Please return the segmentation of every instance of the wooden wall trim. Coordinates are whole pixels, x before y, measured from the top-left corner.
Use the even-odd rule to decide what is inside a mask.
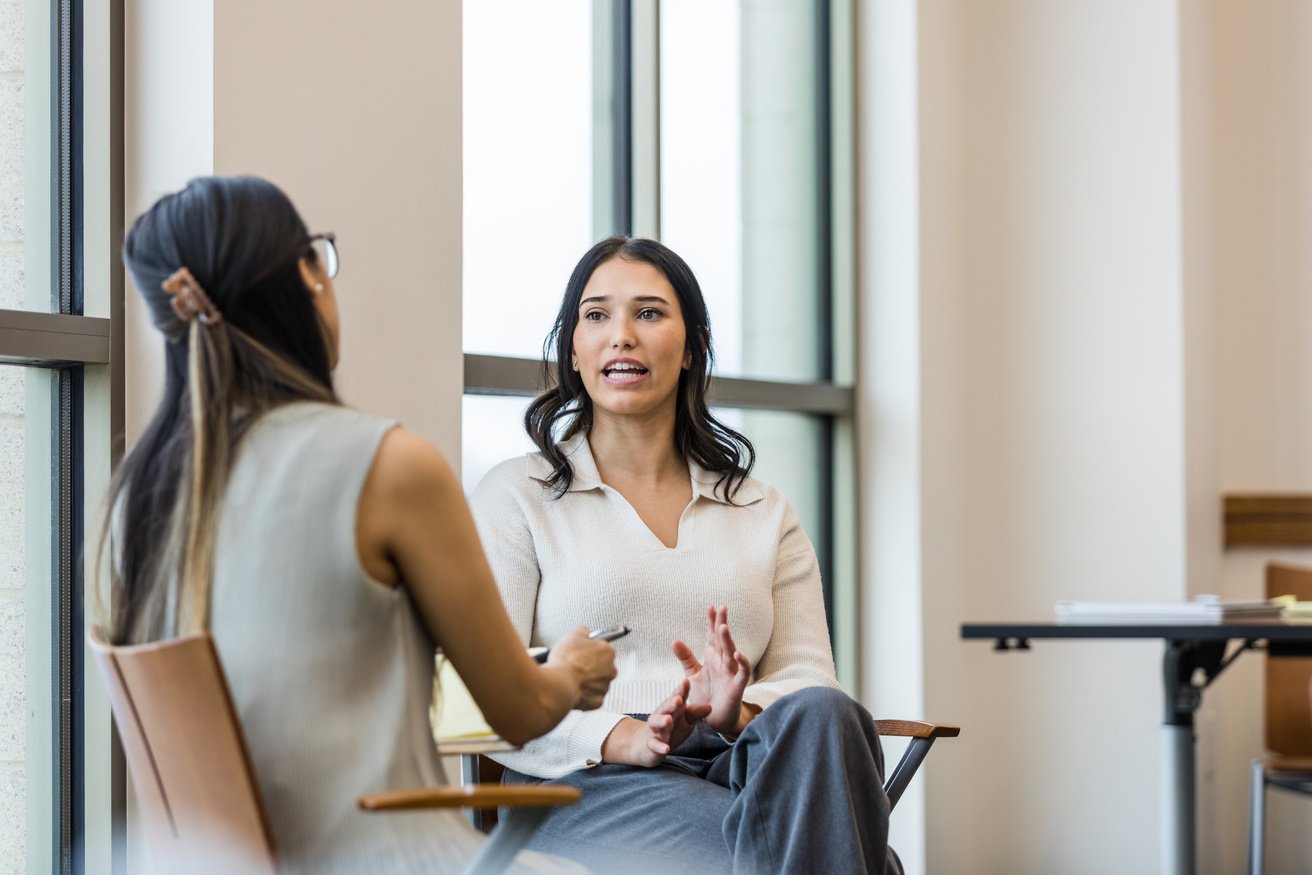
[[[1300,493],[1245,493],[1225,495],[1223,502],[1224,543],[1226,547],[1251,546],[1312,546],[1312,494]]]

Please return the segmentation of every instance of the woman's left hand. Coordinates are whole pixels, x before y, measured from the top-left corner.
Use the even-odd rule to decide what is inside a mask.
[[[710,704],[710,713],[704,720],[712,729],[727,737],[737,737],[757,712],[743,703],[742,696],[751,675],[751,665],[747,658],[736,649],[727,622],[727,606],[708,606],[708,632],[703,654],[703,662],[699,663],[691,648],[680,639],[672,642],[672,651],[683,667],[690,686],[687,702],[689,707]]]

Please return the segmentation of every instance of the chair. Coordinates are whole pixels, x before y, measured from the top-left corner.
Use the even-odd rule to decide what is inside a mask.
[[[894,808],[937,739],[960,736],[960,728],[952,725],[900,720],[875,720],[881,738],[897,737],[910,739],[910,743],[885,782],[885,791],[890,803],[890,811]],[[462,755],[462,779],[466,787],[500,782],[505,767],[485,756],[476,754]],[[495,810],[481,809],[471,812],[471,822],[482,831],[487,832],[497,826],[497,814]]]
[[[212,637],[206,633],[139,646],[109,646],[95,629],[88,633],[88,643],[104,680],[138,800],[146,839],[161,873],[238,873],[270,875],[279,871],[278,856],[235,710]],[[358,807],[370,812],[446,808],[509,808],[500,828],[486,842],[464,872],[485,875],[504,871],[552,806],[575,804],[582,795],[572,788],[435,787],[361,796]]]
[[[1312,795],[1312,657],[1269,657],[1266,661],[1265,699],[1265,747],[1269,753],[1253,762],[1251,776],[1249,871],[1255,875],[1263,871],[1266,788],[1272,786]],[[1266,597],[1271,598],[1292,593],[1301,601],[1312,601],[1312,569],[1269,562],[1266,568]]]

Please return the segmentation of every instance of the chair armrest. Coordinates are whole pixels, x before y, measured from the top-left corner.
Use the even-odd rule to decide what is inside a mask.
[[[957,737],[960,733],[960,727],[946,724],[941,724],[917,721],[893,720],[875,720],[880,736],[892,737],[929,738],[934,739],[942,737]]]
[[[895,807],[902,794],[928,753],[937,738],[959,736],[960,728],[956,726],[918,721],[888,720],[875,720],[879,734],[884,737],[903,737],[911,739],[905,751],[885,784],[885,790],[890,803],[890,808]]]
[[[361,796],[358,801],[359,808],[370,811],[454,808],[477,808],[556,807],[576,804],[581,798],[582,792],[574,787],[556,786],[471,786],[422,788]]]

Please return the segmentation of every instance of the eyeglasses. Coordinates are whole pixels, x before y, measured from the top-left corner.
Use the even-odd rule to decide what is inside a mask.
[[[330,232],[311,235],[309,242],[320,264],[324,267],[328,279],[335,279],[339,269],[339,258],[335,242],[335,234]]]

